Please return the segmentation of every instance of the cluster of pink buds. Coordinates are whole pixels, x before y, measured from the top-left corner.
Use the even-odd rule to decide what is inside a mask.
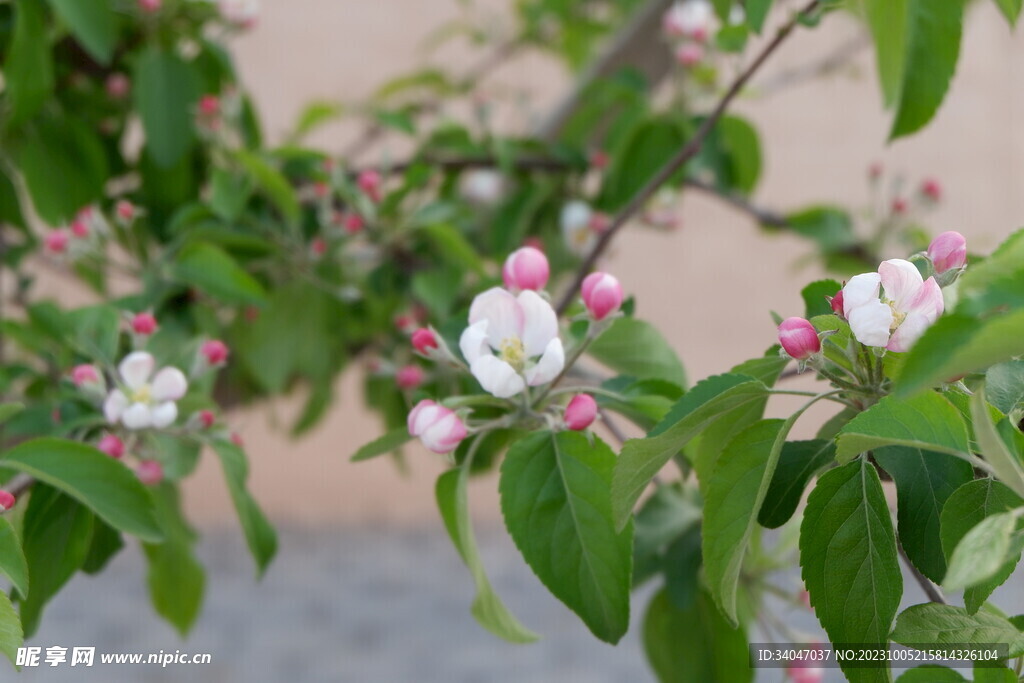
[[[705,47],[711,32],[714,13],[711,3],[706,0],[677,0],[667,11],[663,18],[663,28],[667,37],[675,43],[674,54],[678,63],[687,68],[692,67],[701,62],[705,55]]]
[[[68,256],[73,260],[95,250],[98,241],[108,234],[110,227],[106,219],[100,211],[94,206],[88,206],[81,209],[72,220],[67,228],[59,228],[52,230],[43,237],[43,245],[47,252],[55,256]]]

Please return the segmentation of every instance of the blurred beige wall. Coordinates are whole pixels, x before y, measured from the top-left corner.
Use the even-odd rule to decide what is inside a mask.
[[[954,229],[964,232],[980,252],[990,248],[1024,219],[1024,194],[1021,190],[1024,138],[1019,131],[1024,93],[1020,87],[1024,43],[1012,35],[992,3],[977,3],[969,15],[960,67],[948,99],[934,122],[921,135],[885,146],[889,118],[882,110],[868,50],[841,74],[792,86],[763,99],[745,97],[736,108],[756,123],[764,141],[765,173],[755,199],[766,206],[783,210],[826,200],[859,207],[867,202],[866,167],[876,159],[892,170],[905,172],[915,185],[924,174],[940,178],[947,197],[926,221],[935,231]],[[795,238],[762,235],[748,219],[706,197],[694,195],[684,198],[682,229],[671,235],[633,229],[620,238],[607,264],[638,299],[638,314],[658,324],[684,359],[692,380],[727,369],[733,363],[759,354],[775,340],[769,309],[786,316],[802,311],[799,289],[821,272],[795,266],[809,249]],[[458,12],[456,0],[265,0],[260,26],[235,44],[244,78],[256,97],[267,128],[275,137],[287,131],[305,102],[318,98],[359,100],[383,80],[423,64],[422,38]],[[434,523],[433,479],[445,466],[439,457],[417,449],[409,451],[410,477],[400,476],[386,459],[351,465],[346,459],[358,446],[377,436],[377,421],[359,406],[360,380],[353,371],[339,381],[340,402],[321,427],[298,443],[288,440],[284,427],[300,402],[286,399],[234,417],[252,456],[252,488],[275,523]],[[533,92],[535,113],[543,113],[568,83],[563,70],[538,56],[528,56],[501,67],[483,89],[495,92]],[[857,32],[846,17],[830,17],[819,30],[797,32],[759,76],[759,80],[820,59]],[[208,457],[187,492],[191,513],[204,524],[234,523],[216,464]],[[475,483],[470,496],[479,519],[499,519],[493,478]],[[316,143],[338,152],[359,135],[360,127],[343,123],[317,134]],[[465,64],[473,51],[456,46],[437,57],[451,64]],[[534,115],[520,110],[507,117],[506,125],[527,124]],[[382,152],[395,157],[404,149],[392,142]]]

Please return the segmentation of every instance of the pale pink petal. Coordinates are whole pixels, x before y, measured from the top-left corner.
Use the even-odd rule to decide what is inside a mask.
[[[125,395],[121,390],[115,389],[110,392],[104,402],[103,407],[104,414],[108,422],[112,424],[118,422],[130,403]]]
[[[930,277],[923,284],[917,295],[910,303],[908,312],[921,313],[930,324],[935,322],[944,310],[944,300],[942,290],[934,277]]]
[[[146,428],[152,426],[152,413],[150,407],[145,404],[136,402],[126,409],[121,416],[121,421],[126,428],[134,430]]]
[[[152,425],[157,428],[164,428],[173,424],[177,417],[178,413],[176,405],[173,401],[166,401],[155,406],[150,411]]]
[[[499,350],[503,341],[507,339],[520,339],[523,328],[523,312],[515,297],[507,291],[499,287],[494,287],[475,297],[471,305],[469,316],[470,326],[485,319],[488,323],[487,328],[488,341],[493,349]]]
[[[471,364],[470,369],[485,391],[499,398],[507,398],[519,394],[526,387],[523,379],[510,364],[490,355],[483,355]]]
[[[542,297],[534,291],[527,290],[519,294],[517,301],[523,313],[523,331],[521,336],[527,358],[541,355],[552,340],[558,336],[558,327],[557,316],[551,305]]]
[[[459,343],[460,349],[467,363],[471,364],[482,355],[490,355],[490,350],[488,346],[487,331],[489,324],[488,320],[482,320],[471,325],[462,333]]]
[[[872,272],[857,275],[850,279],[842,289],[843,295],[844,315],[848,320],[852,310],[873,300],[877,301],[879,297],[880,277],[878,273]]]
[[[560,339],[556,337],[549,342],[537,364],[524,372],[529,385],[535,386],[547,383],[555,379],[563,369],[565,364],[564,348]]]
[[[891,326],[894,320],[891,308],[877,300],[860,306],[847,313],[847,317],[852,331],[856,339],[863,344],[870,346],[882,347],[888,343]]]
[[[430,400],[423,400],[415,406],[408,416],[407,425],[410,433],[414,436],[419,436],[432,424],[436,421],[443,411],[443,407]]]
[[[118,368],[121,377],[126,386],[135,391],[145,385],[152,373],[155,365],[155,360],[151,354],[141,351],[136,351],[127,355],[121,362]]]
[[[923,278],[914,264],[902,259],[891,259],[881,263],[879,267],[879,274],[886,297],[894,302],[896,311],[906,312],[919,293],[923,283]]]
[[[466,430],[464,424],[454,412],[449,411],[446,415],[429,427],[421,436],[421,440],[428,449],[436,453],[442,454],[447,453],[456,448],[466,435]]]
[[[188,384],[184,374],[179,369],[172,367],[167,367],[160,370],[155,376],[152,383],[152,396],[153,400],[158,402],[167,401],[174,401],[183,397],[187,391]]]
[[[907,351],[938,318],[944,310],[943,294],[941,289],[932,276],[924,283],[916,299],[912,302],[905,318],[895,331],[886,347],[889,351],[900,352]]]

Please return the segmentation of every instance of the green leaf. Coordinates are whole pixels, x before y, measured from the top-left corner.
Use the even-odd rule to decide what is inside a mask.
[[[772,478],[785,438],[799,413],[785,421],[780,419],[762,420],[741,431],[725,448],[707,486],[705,497],[702,550],[704,561],[704,572],[709,591],[731,624],[738,625],[737,594],[741,567],[757,517]]]
[[[979,263],[973,263],[958,281],[958,299],[955,312],[971,315],[987,315],[1003,310],[1016,310],[1024,308],[1024,228],[1015,232],[1001,244],[990,256]]]
[[[38,0],[16,0],[14,29],[3,70],[6,92],[11,105],[10,125],[14,125],[31,118],[42,106],[54,89],[54,71],[53,60],[47,34],[45,6]]]
[[[508,610],[494,591],[485,573],[473,533],[469,514],[467,490],[469,467],[464,466],[446,472],[439,477],[436,486],[436,500],[446,527],[454,545],[473,576],[477,589],[477,593],[471,609],[473,615],[483,627],[500,637],[511,642],[522,643],[535,641],[538,636],[520,623]]]
[[[965,0],[948,0],[938,4],[931,0],[908,0],[906,20],[906,53],[897,103],[897,111],[889,139],[894,139],[910,134],[924,127],[936,113],[946,94],[958,61]]]
[[[395,451],[412,439],[406,426],[402,426],[391,430],[373,441],[361,447],[350,459],[352,462],[356,462],[366,460]]]
[[[151,600],[156,611],[177,629],[183,637],[187,634],[198,615],[202,604],[205,587],[205,572],[193,554],[192,546],[195,540],[195,534],[183,517],[177,491],[172,485],[164,483],[154,494],[157,503],[158,517],[167,541],[158,545],[145,544],[144,549],[148,564],[148,583]]]
[[[614,644],[626,633],[629,620],[629,595],[631,583],[633,527],[628,523],[623,531],[616,531],[612,518],[609,495],[615,454],[595,436],[592,445],[582,433],[541,431],[531,434],[510,447],[502,466],[499,486],[502,510],[507,528],[526,561],[552,593],[579,615],[596,637]]]
[[[752,125],[742,118],[726,115],[721,118],[716,126],[717,140],[724,157],[725,175],[719,179],[729,181],[727,186],[747,195],[753,191],[761,174],[762,158],[758,134]],[[746,30],[738,26],[745,40]]]
[[[111,365],[115,364],[120,337],[120,314],[115,307],[107,305],[95,305],[71,311],[68,315],[68,319],[74,331],[75,341],[80,349],[88,355]]]
[[[15,665],[18,649],[23,643],[23,632],[21,622],[9,598],[6,593],[0,592],[0,651]]]
[[[685,142],[686,134],[677,117],[660,117],[642,121],[634,127],[620,150],[615,154],[613,162],[606,174],[596,206],[604,211],[615,212],[628,202],[669,160]]]
[[[772,0],[746,0],[745,5],[747,24],[754,32],[760,34],[764,25],[765,20],[770,12],[772,5]]]
[[[956,671],[942,666],[934,665],[922,665],[906,671],[896,679],[896,683],[971,683]]]
[[[70,220],[82,207],[102,197],[108,171],[105,152],[95,132],[85,122],[68,113],[57,120],[43,119],[34,122],[31,128],[19,142],[17,150],[19,164],[34,205],[40,216],[48,223],[55,224]],[[58,177],[61,182],[53,182]]]
[[[135,106],[139,113],[145,134],[148,153],[157,165],[164,168],[172,167],[183,157],[192,144],[194,132],[193,119],[193,109],[198,98],[198,78],[190,66],[175,54],[152,45],[140,54],[135,65],[132,80]]]
[[[804,287],[801,294],[805,304],[805,317],[809,319],[823,315],[828,315],[833,313],[831,305],[826,297],[833,297],[843,286],[833,279],[823,279],[811,283]]]
[[[1015,672],[1005,667],[993,667],[988,664],[976,662],[973,669],[974,679],[974,683],[1019,683],[1019,678]]]
[[[124,546],[121,533],[101,520],[94,520],[93,531],[88,553],[82,565],[81,569],[85,574],[96,575],[105,568],[107,564]]]
[[[27,563],[20,540],[10,522],[4,517],[0,517],[0,573],[8,579],[21,596],[27,596],[29,587],[29,576]]]
[[[0,461],[0,468],[23,472],[62,491],[87,506],[111,526],[147,541],[157,542],[163,539],[154,517],[152,497],[135,475],[123,464],[89,446],[76,442],[53,438],[41,438],[24,442],[9,450]]]
[[[940,524],[942,548],[947,560],[951,559],[956,548],[963,538],[976,526],[990,516],[1010,511],[1024,504],[1024,500],[1003,484],[991,479],[980,479],[963,485],[950,496],[942,510]],[[1008,579],[1019,560],[1019,552],[1016,557],[1012,557],[988,580],[965,590],[964,603],[969,612],[977,611],[996,588]]]
[[[258,576],[262,576],[277,550],[277,535],[246,488],[246,483],[248,476],[248,463],[244,451],[233,443],[218,439],[213,442],[213,447],[221,462],[229,492],[240,521],[249,549],[256,563]]]
[[[910,606],[900,614],[891,635],[893,641],[912,647],[922,646],[949,645],[955,647],[977,644],[1007,643],[1011,657],[1024,653],[1024,635],[1005,618],[983,610],[971,615],[962,607],[935,603]]]
[[[620,413],[645,430],[653,428],[664,416],[675,402],[681,398],[683,391],[677,384],[657,379],[635,380],[631,377],[619,375],[602,383],[602,388],[615,393],[616,397],[603,394],[595,396],[600,407]]]
[[[666,551],[675,542],[697,528],[701,519],[701,504],[693,489],[683,489],[677,484],[660,484],[636,514],[634,529],[634,560],[633,583],[635,588],[661,569]],[[698,530],[696,552],[700,554],[700,539]]]
[[[17,403],[2,403],[0,406],[0,424],[3,424],[24,410],[24,405]]]
[[[448,223],[434,223],[421,227],[420,231],[433,243],[435,251],[440,258],[455,266],[479,273],[483,273],[483,263],[476,250],[454,226]]]
[[[1024,360],[1012,360],[992,366],[986,373],[986,394],[990,403],[1005,414],[1009,414],[1016,408],[1024,403]]]
[[[845,464],[861,453],[884,446],[897,445],[947,453],[959,457],[965,457],[970,452],[967,427],[960,412],[944,397],[938,393],[931,392],[906,400],[901,400],[893,396],[888,396],[847,423],[840,431],[837,438],[837,461]]]
[[[970,400],[970,411],[976,439],[981,453],[990,465],[998,479],[1019,495],[1024,496],[1024,468],[1016,456],[1012,453],[997,431],[992,421],[985,398],[984,385],[975,390]]]
[[[895,392],[897,396],[906,397],[968,373],[986,369],[992,365],[1024,355],[1024,309],[978,320],[971,316],[959,313],[942,316],[915,344],[907,354],[907,358],[897,378]]]
[[[753,680],[754,670],[746,665],[738,666],[739,662],[746,662],[749,657],[746,632],[728,625],[706,592],[701,591],[692,607],[683,610],[673,603],[666,589],[662,589],[652,599],[645,614],[643,628],[643,645],[649,663],[661,683],[708,683],[712,682],[747,683]]]
[[[876,449],[873,454],[876,462],[891,475],[896,484],[898,505],[898,531],[901,545],[912,562],[926,577],[937,583],[942,582],[946,569],[945,557],[941,551],[940,530],[940,516],[945,503],[956,489],[973,479],[974,471],[969,463],[950,455],[910,447],[895,446]]]
[[[988,516],[964,535],[954,550],[950,559],[949,569],[943,582],[945,589],[953,591],[974,586],[985,581],[995,575],[1004,564],[1010,551],[1011,538],[1016,528],[1018,515],[1011,512],[1003,512]]]
[[[207,243],[192,243],[181,250],[173,266],[174,276],[182,282],[194,286],[208,294],[228,304],[265,304],[266,294],[261,284],[245,271],[233,258],[220,248]]]
[[[668,381],[680,386],[685,386],[686,380],[684,368],[677,355],[655,326],[645,321],[625,317],[617,320],[588,347],[588,354],[603,364],[620,373],[640,379],[659,379]]]
[[[791,441],[784,444],[773,476],[758,515],[758,522],[767,528],[778,528],[787,522],[797,509],[807,484],[814,475],[833,461],[835,454],[835,445],[831,440],[818,439],[809,441]]]
[[[786,222],[790,230],[816,243],[824,254],[829,254],[837,252],[856,244],[857,240],[853,230],[853,222],[849,213],[840,207],[826,206],[815,206],[787,216]]]
[[[240,150],[235,153],[237,159],[246,170],[256,185],[264,191],[285,219],[291,223],[298,223],[300,216],[300,209],[295,192],[285,176],[255,153],[244,150]]]
[[[884,103],[887,108],[893,106],[899,97],[907,59],[907,43],[908,3],[912,0],[865,0],[864,5],[868,25],[871,31],[875,50],[875,60],[882,91]]]
[[[751,402],[762,400],[767,395],[767,388],[760,382],[744,375],[726,374],[711,377],[700,382],[680,400],[646,438],[627,440],[615,465],[612,486],[612,505],[616,528],[623,529],[631,516],[633,507],[651,480],[671,458],[675,455],[693,438],[724,415]]]
[[[859,459],[823,474],[808,499],[800,531],[800,558],[803,578],[815,613],[832,642],[887,645],[889,629],[900,603],[903,583],[897,556],[895,536],[884,494],[876,470],[864,459]],[[851,683],[890,681],[889,669],[862,669],[847,667],[844,672]]]
[[[112,7],[111,0],[48,0],[56,13],[68,26],[75,38],[96,61],[103,65],[109,65],[117,42],[117,17]]]
[[[1021,11],[1024,0],[995,0],[996,4],[1004,15],[1011,27],[1015,26]]]

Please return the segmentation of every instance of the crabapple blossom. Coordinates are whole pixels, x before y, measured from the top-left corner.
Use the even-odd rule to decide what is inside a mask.
[[[131,323],[132,330],[137,334],[142,335],[151,335],[157,330],[158,326],[157,320],[151,313],[145,312],[140,312],[133,317]]]
[[[136,351],[127,355],[118,366],[122,388],[115,388],[107,396],[103,408],[107,421],[112,424],[122,423],[126,428],[133,430],[151,427],[164,428],[173,423],[177,417],[176,401],[184,396],[189,386],[184,374],[178,368],[166,367],[155,372],[155,358],[145,351]]]
[[[0,490],[0,512],[4,512],[11,509],[16,504],[16,497],[6,490]]]
[[[486,391],[497,397],[506,398],[519,394],[527,385],[534,386],[550,382],[561,373],[565,362],[564,350],[559,335],[557,316],[550,304],[533,290],[525,290],[517,296],[496,286],[478,295],[472,303],[469,315],[469,326],[460,337],[460,347],[472,373]]]
[[[422,384],[425,377],[425,372],[417,365],[411,364],[402,367],[398,369],[395,376],[397,385],[400,389],[407,390],[414,389]]]
[[[411,335],[411,342],[415,350],[422,355],[428,355],[432,349],[439,349],[439,344],[435,333],[430,328],[419,328]]]
[[[48,233],[44,239],[44,245],[47,250],[55,254],[61,254],[65,252],[70,238],[69,232],[64,229],[57,229]]]
[[[152,460],[144,460],[139,463],[136,468],[136,475],[143,484],[150,486],[156,485],[163,481],[164,473],[162,466],[159,462]]]
[[[581,200],[573,200],[566,203],[562,208],[560,216],[560,225],[564,240],[570,251],[578,255],[583,256],[589,253],[597,240],[597,235],[591,228],[591,220],[594,212],[587,203]]]
[[[103,436],[98,443],[97,448],[102,452],[115,459],[120,459],[124,454],[125,450],[125,446],[122,440],[116,435],[108,433]]]
[[[510,290],[542,290],[547,283],[550,272],[548,260],[544,253],[533,247],[522,247],[508,256],[503,266],[502,275],[505,286]]]
[[[410,435],[419,438],[426,448],[436,453],[443,454],[453,451],[467,435],[467,430],[463,422],[455,412],[431,400],[421,400],[408,415],[407,424]]]
[[[798,317],[789,317],[778,326],[778,335],[779,341],[786,353],[794,359],[802,361],[819,352],[822,346],[816,330],[808,320]]]
[[[687,38],[700,42],[706,40],[709,34],[714,11],[711,3],[706,0],[677,0],[663,17],[663,27],[668,36]]]
[[[941,289],[933,276],[924,281],[915,265],[903,259],[891,259],[880,264],[878,272],[860,274],[850,279],[843,289],[843,311],[857,340],[866,346],[882,347],[895,352],[906,351],[943,312],[944,304]]]
[[[564,420],[566,425],[570,430],[581,431],[590,426],[596,418],[597,410],[597,404],[593,397],[588,394],[582,393],[574,396],[567,405],[564,414]]]
[[[492,169],[475,169],[462,174],[459,183],[459,190],[461,195],[467,202],[480,206],[492,206],[501,200],[505,186],[504,176],[499,171]]]
[[[226,363],[230,353],[228,346],[223,342],[219,340],[207,340],[200,346],[200,354],[208,365],[213,366],[218,366]]]
[[[622,286],[614,276],[601,272],[595,272],[587,276],[583,281],[581,288],[583,301],[592,318],[599,321],[618,311],[623,301],[624,297]]]
[[[966,262],[967,249],[966,240],[963,235],[955,231],[947,231],[937,236],[930,244],[927,250],[927,254],[932,263],[936,273],[941,274],[951,270],[962,268]]]

